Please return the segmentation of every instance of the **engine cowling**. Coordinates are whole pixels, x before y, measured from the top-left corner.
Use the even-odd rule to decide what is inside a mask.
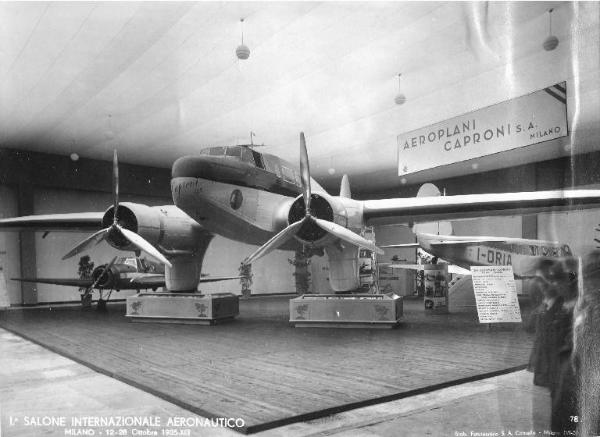
[[[95,268],[92,274],[92,278],[94,282],[98,288],[116,288],[116,283],[115,273],[112,269],[106,269],[106,265],[102,265]]]
[[[311,216],[347,227],[348,223],[346,209],[342,202],[337,198],[330,196],[325,193],[312,193],[311,197],[310,210]],[[306,221],[300,228],[294,237],[301,242],[313,247],[322,247],[334,241],[336,239],[311,221]],[[307,213],[303,196],[299,196],[294,200],[289,209],[288,214],[288,224],[294,223],[303,219]]]
[[[200,241],[210,237],[209,233],[203,229],[200,225],[176,207],[171,205],[151,207],[142,204],[123,202],[118,205],[117,218],[120,226],[138,234],[148,242],[162,251],[195,251]],[[119,250],[136,250],[119,232],[112,232],[106,237],[109,244]],[[114,205],[106,211],[103,217],[103,227],[108,228],[113,223]]]

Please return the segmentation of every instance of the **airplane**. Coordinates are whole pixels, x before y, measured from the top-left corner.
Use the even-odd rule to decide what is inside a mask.
[[[100,265],[94,268],[89,278],[10,278],[16,281],[69,286],[73,286],[85,289],[81,296],[84,303],[94,290],[100,290],[100,300],[103,300],[102,295],[103,290],[115,291],[152,289],[153,291],[165,286],[165,271],[163,263],[155,263],[140,257],[120,257],[116,256],[109,263]],[[205,283],[228,280],[239,279],[243,276],[213,277],[202,274],[199,280],[200,283]]]
[[[444,260],[454,266],[459,266],[454,272],[465,275],[470,274],[469,267],[474,266],[504,266],[511,265],[516,278],[527,278],[535,276],[535,270],[541,258],[559,258],[574,257],[569,245],[554,241],[531,239],[478,236],[467,236],[439,235],[424,233],[416,233],[417,243],[397,244],[381,246],[385,248],[404,248],[419,247],[431,255]],[[413,268],[413,265],[391,264],[391,268]]]
[[[151,263],[146,260],[135,257],[115,257],[111,262],[95,267],[92,272],[89,278],[10,278],[15,281],[71,286],[89,289],[109,290],[150,289],[155,290],[165,285],[164,265]]]
[[[76,286],[81,288],[93,286],[94,289],[106,289],[118,291],[132,289],[150,289],[154,290],[165,286],[164,266],[160,264],[155,264],[147,260],[134,257],[116,257],[109,263],[96,267],[89,278],[10,278],[17,281],[72,286]],[[202,274],[199,283],[206,283],[244,278],[242,276],[226,276],[214,277]]]
[[[274,155],[258,152],[247,146],[212,147],[200,151],[198,155],[181,157],[173,163],[171,185],[174,205],[154,207],[118,200],[118,170],[116,152],[113,161],[113,204],[103,213],[77,213],[20,217],[0,220],[0,229],[19,230],[94,230],[101,229],[77,245],[64,258],[73,256],[104,240],[117,249],[143,251],[153,258],[165,264],[165,286],[170,292],[185,292],[197,290],[203,257],[210,241],[216,234],[236,241],[261,246],[242,261],[248,265],[277,248],[288,250],[304,248],[310,256],[327,254],[329,261],[330,286],[337,292],[350,292],[359,288],[359,251],[361,247],[381,253],[381,249],[361,235],[366,227],[374,224],[425,221],[498,215],[509,215],[600,207],[600,190],[563,190],[532,192],[463,195],[439,197],[399,198],[360,201],[352,199],[347,175],[343,177],[339,196],[330,195],[311,177],[304,133],[300,133],[300,164],[299,168]]]
[[[412,243],[383,245],[382,248],[420,248],[429,254],[448,263],[448,272],[463,275],[470,275],[470,266],[512,266],[514,275],[518,279],[536,277],[536,271],[543,259],[559,259],[574,258],[573,252],[568,244],[555,241],[509,237],[479,236],[461,236],[440,234],[440,231],[449,234],[453,233],[451,222],[444,221],[437,223],[421,223],[413,225],[413,229],[417,242]],[[439,189],[432,184],[428,183],[423,185],[416,196],[420,197],[425,193],[435,196],[441,196]],[[423,265],[403,264],[384,264],[391,268],[423,270]],[[437,227],[437,233],[432,233]]]

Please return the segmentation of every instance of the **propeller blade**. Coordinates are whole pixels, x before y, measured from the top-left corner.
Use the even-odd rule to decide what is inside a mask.
[[[273,237],[257,250],[243,261],[243,264],[249,264],[258,259],[264,256],[273,250],[279,247],[292,237],[307,219],[305,218],[301,220],[290,225],[281,231]]]
[[[119,202],[119,177],[118,164],[117,151],[115,148],[113,156],[113,184],[114,210],[113,223],[117,223],[118,219],[117,214]]]
[[[87,288],[85,293],[87,293],[95,288],[100,281],[100,280],[107,270],[109,270],[117,260],[118,256],[115,256],[104,268],[101,273],[96,279],[93,284],[89,287]]]
[[[372,242],[353,232],[335,223],[313,217],[311,217],[320,228],[353,245],[366,248],[376,252],[379,254],[384,254],[384,251],[378,247]]]
[[[95,233],[81,242],[72,249],[66,254],[61,258],[64,260],[69,258],[83,251],[93,244],[97,244],[106,238],[109,228],[105,228]]]
[[[112,225],[117,228],[130,243],[146,253],[151,257],[164,264],[168,266],[168,267],[172,267],[172,264],[153,246],[139,235],[129,230],[122,227],[117,224]]]
[[[311,193],[310,176],[310,172],[309,163],[304,134],[302,131],[300,134],[300,173],[304,200],[305,204],[306,214],[309,215],[310,213]]]

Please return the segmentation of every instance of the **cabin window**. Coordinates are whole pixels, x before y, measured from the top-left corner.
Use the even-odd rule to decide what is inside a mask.
[[[223,147],[214,147],[210,149],[210,153],[208,154],[215,156],[222,156],[225,152],[225,148]]]
[[[135,258],[126,258],[123,264],[132,266],[133,267],[137,269],[137,263]]]
[[[302,185],[301,180],[301,178],[299,174],[295,169],[294,172],[293,170],[294,174],[295,181],[297,185]]]
[[[261,154],[252,150],[251,151],[252,153],[257,167],[264,169],[265,167]]]
[[[275,161],[271,158],[263,156],[266,170],[280,178],[281,177],[281,173],[279,167]]]
[[[236,146],[237,147],[233,147],[229,146],[231,147],[227,147],[226,152],[226,156],[239,157],[241,156],[241,148]]]
[[[241,148],[241,157],[243,162],[247,162],[253,165],[255,165],[255,163],[251,150],[245,147]]]
[[[289,181],[287,182],[295,183],[294,175],[294,171],[291,169],[282,165],[281,167],[282,173],[284,180]]]

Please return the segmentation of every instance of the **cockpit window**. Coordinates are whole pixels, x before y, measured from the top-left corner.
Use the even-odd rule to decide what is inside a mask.
[[[282,165],[281,168],[284,180],[289,181],[287,182],[295,183],[294,175],[294,171],[291,169],[287,167]]]
[[[226,156],[239,157],[241,156],[241,148],[236,146],[228,146],[226,150]]]
[[[224,147],[214,147],[209,149],[209,154],[215,156],[219,156],[224,155],[225,152]]]
[[[137,270],[137,263],[135,258],[126,258],[123,264],[129,265],[136,268]]]
[[[281,177],[281,174],[278,163],[274,161],[271,157],[263,155],[263,162],[264,160],[266,170],[274,174],[278,177]]]
[[[241,157],[243,162],[247,162],[253,165],[255,165],[254,159],[252,153],[248,148],[244,147],[242,147],[241,150]]]

